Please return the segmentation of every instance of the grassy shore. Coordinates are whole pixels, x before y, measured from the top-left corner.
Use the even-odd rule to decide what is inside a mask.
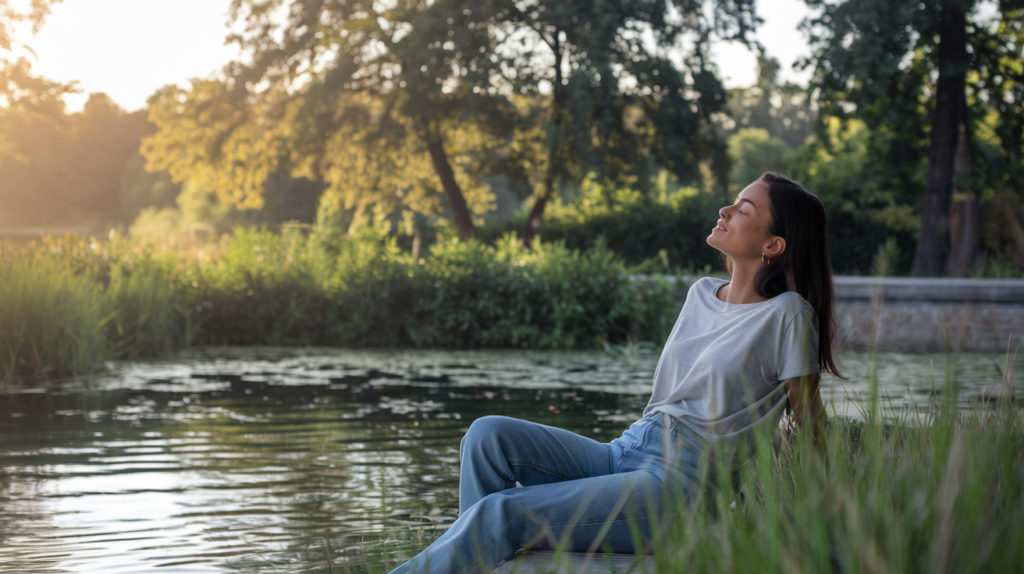
[[[384,227],[377,226],[349,238],[286,229],[281,233],[241,228],[206,250],[186,254],[115,239],[101,241],[68,235],[31,244],[0,244],[0,381],[89,373],[108,359],[153,357],[190,345],[307,345],[452,347],[595,348],[608,341],[663,340],[672,325],[671,290],[663,280],[653,280],[636,288],[627,279],[632,270],[600,240],[588,251],[570,250],[560,243],[536,243],[527,251],[512,233],[489,245],[442,236],[420,257],[400,248]]]
[[[1021,572],[1024,560],[1024,413],[1018,400],[1009,398],[978,403],[968,411],[957,403],[954,373],[949,373],[928,405],[896,410],[877,400],[877,385],[858,421],[832,415],[817,447],[808,433],[789,425],[759,429],[757,454],[733,472],[704,459],[694,508],[676,509],[680,516],[658,530],[650,550],[658,573],[780,572],[789,573],[936,573]],[[367,564],[351,571],[387,572],[425,548],[441,532],[389,533],[390,551],[378,555],[366,554]],[[1014,383],[1012,373],[1003,373],[1008,390]],[[334,572],[350,570],[335,558]],[[638,561],[633,572],[647,572]],[[564,550],[555,548],[556,563]],[[603,563],[599,554],[591,560]]]
[[[1024,561],[1024,423],[1021,409],[1002,403],[963,413],[948,407],[912,413],[892,413],[874,423],[833,418],[818,451],[801,432],[775,433],[775,449],[768,443],[729,480],[711,481],[707,465],[696,508],[659,531],[651,548],[658,573],[778,572],[783,573],[935,573],[1020,572]],[[386,572],[423,548],[427,541],[415,545],[403,544],[398,556],[370,557],[369,572]],[[555,548],[555,562],[562,560],[562,550]],[[638,561],[633,572],[647,572]],[[603,562],[598,554],[592,562]]]
[[[729,484],[705,492],[698,512],[680,523],[662,539],[657,555],[660,572],[1020,572],[1024,559],[1024,427],[1019,409],[1000,407],[966,413],[945,410],[926,415],[923,425],[897,413],[887,421],[862,425],[837,419],[825,436],[823,457],[813,450],[804,437],[791,435],[776,455],[766,448],[738,474],[743,496]]]

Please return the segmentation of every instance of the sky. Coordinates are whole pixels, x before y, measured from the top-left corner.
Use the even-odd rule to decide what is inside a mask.
[[[69,112],[80,110],[89,92],[105,92],[118,104],[130,111],[145,107],[146,99],[159,88],[168,84],[186,85],[189,79],[208,76],[238,56],[237,48],[224,46],[229,0],[65,0],[54,8],[43,29],[34,38],[25,30],[18,36],[39,55],[33,66],[35,73],[44,77],[65,82],[76,80],[84,94],[67,98]],[[808,13],[803,0],[759,0],[758,12],[765,21],[757,35],[769,55],[779,59],[783,67],[782,77],[800,82],[806,81],[806,74],[792,71],[790,67],[795,60],[808,52],[805,39],[797,30],[797,24]],[[756,79],[756,55],[741,45],[718,44],[712,54],[727,87],[749,85]]]

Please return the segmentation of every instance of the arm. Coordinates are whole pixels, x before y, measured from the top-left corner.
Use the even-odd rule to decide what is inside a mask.
[[[802,429],[809,425],[813,443],[816,449],[822,452],[824,445],[820,438],[827,421],[827,416],[822,403],[819,384],[820,378],[818,372],[814,374],[790,378],[784,381],[795,422]]]

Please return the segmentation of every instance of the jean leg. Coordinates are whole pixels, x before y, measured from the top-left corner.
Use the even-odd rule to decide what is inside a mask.
[[[661,525],[681,511],[677,506],[665,503],[662,478],[656,472],[634,471],[505,490],[486,496],[460,516],[448,531],[423,552],[397,569],[391,574],[433,573],[486,574],[522,547],[558,547],[570,551],[593,551],[601,549],[624,553],[644,552]]]
[[[610,446],[576,434],[566,430],[503,416],[485,416],[474,421],[460,444],[460,515],[489,494],[512,488],[518,480],[523,487],[604,475],[612,472]]]

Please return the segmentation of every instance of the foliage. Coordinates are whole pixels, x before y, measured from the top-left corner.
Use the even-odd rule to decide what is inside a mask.
[[[640,265],[647,261],[651,271],[665,273],[684,268],[701,269],[718,266],[718,253],[706,245],[706,239],[717,218],[717,211],[727,200],[713,190],[704,190],[682,185],[669,173],[664,171],[646,188],[605,185],[586,179],[571,198],[560,198],[550,207],[545,225],[540,235],[545,241],[564,241],[569,248],[587,250],[600,239],[613,251],[631,265]],[[479,236],[486,241],[494,241],[503,234],[522,225],[524,214],[520,213],[517,217],[482,228]]]
[[[851,120],[844,123],[837,118],[829,118],[823,134],[814,136],[790,158],[790,175],[803,182],[823,200],[828,220],[831,259],[836,273],[870,274],[873,258],[880,245],[891,239],[895,240],[900,257],[888,271],[897,275],[909,271],[918,226],[914,198],[923,187],[923,180],[914,188],[902,188],[895,181],[885,179],[886,171],[877,169],[872,148],[882,141],[881,131],[870,132],[862,122]]]
[[[919,239],[917,265],[922,269],[934,267],[933,254],[956,252],[958,240],[969,244],[974,228],[974,218],[953,219],[948,205],[982,200],[981,211],[991,211],[993,196],[1011,194],[1018,202],[1024,179],[1019,170],[1024,130],[1021,114],[1024,99],[1024,70],[1020,64],[1024,51],[1024,27],[1018,2],[1000,2],[993,15],[974,0],[916,1],[847,0],[835,3],[807,0],[815,14],[802,25],[809,34],[813,55],[804,63],[815,70],[809,89],[817,92],[821,118],[818,140],[824,144],[833,117],[841,122],[859,121],[866,127],[865,147],[871,168],[870,179],[878,179],[894,190],[926,191],[932,199],[896,197],[896,203],[912,206],[915,213],[926,216]],[[960,114],[966,136],[966,162],[953,174],[951,149],[958,147],[959,130],[948,125],[939,112]],[[1005,231],[997,238],[990,236],[985,245],[991,251],[1014,242]],[[965,110],[957,112],[936,102],[963,97]],[[1000,143],[984,151],[984,139],[994,139]],[[958,53],[957,41],[964,43],[962,56]],[[946,172],[955,177],[956,193]],[[930,165],[931,177],[925,178],[925,168]]]
[[[191,311],[177,294],[182,288],[177,279],[177,260],[172,255],[155,253],[151,247],[133,248],[116,237],[104,247],[109,251],[105,264],[93,266],[106,273],[106,277],[101,279],[105,284],[103,306],[106,315],[103,320],[104,332],[111,358],[130,358],[163,356],[173,350],[189,343],[193,333],[188,321]]]
[[[372,207],[378,216],[405,209],[430,216],[451,215],[461,236],[469,235],[493,200],[484,178],[498,173],[546,199],[557,183],[577,183],[592,171],[613,181],[647,169],[652,160],[685,177],[696,178],[701,160],[724,166],[722,149],[706,120],[724,104],[724,91],[706,60],[711,38],[748,40],[756,19],[750,4],[713,1],[690,3],[587,2],[569,7],[559,3],[470,2],[402,3],[386,6],[309,1],[236,0],[231,7],[237,33],[230,36],[252,63],[233,62],[217,77],[195,81],[189,90],[168,86],[151,98],[150,119],[160,128],[142,146],[151,170],[169,170],[175,182],[186,182],[250,209],[262,206],[262,183],[276,170],[326,183],[325,200],[348,211],[348,224],[353,230]],[[667,53],[685,41],[692,43],[681,68]]]
[[[824,443],[828,464],[812,450],[803,436],[789,436],[776,456],[766,447],[730,481],[720,481],[719,488],[705,491],[696,513],[676,522],[655,551],[660,571],[719,572],[723,571],[954,572],[999,571],[1016,568],[1024,558],[1020,544],[1024,519],[1021,446],[1024,433],[1020,411],[1005,405],[962,414],[953,407],[934,411],[893,413],[895,421],[862,424],[835,418]]]
[[[772,137],[780,139],[791,149],[798,149],[814,131],[817,115],[812,96],[805,87],[788,81],[782,82],[779,78],[780,65],[777,59],[761,53],[757,56],[758,70],[757,80],[752,86],[729,88],[725,108],[726,117],[720,118],[719,127],[725,140],[744,129],[753,128],[765,129]]]
[[[14,35],[16,24],[30,23],[33,34],[40,30],[53,5],[63,0],[33,0],[28,4],[14,0],[0,0],[0,107],[45,116],[60,114],[63,110],[62,95],[76,91],[73,84],[64,84],[32,75],[31,62],[26,56],[35,56],[31,48],[16,41]],[[6,142],[0,137],[0,160],[5,152]],[[12,149],[7,149],[5,153],[12,153]]]
[[[102,331],[103,321],[102,288],[88,273],[74,265],[74,261],[42,250],[31,250],[0,244],[0,334],[0,381],[6,382],[25,377],[47,377],[86,373],[94,369],[100,361],[107,357],[108,347]]]
[[[672,294],[665,280],[644,280],[633,286],[623,261],[600,242],[585,251],[567,248],[564,243],[535,241],[531,250],[524,249],[510,233],[491,247],[476,240],[460,241],[450,233],[439,236],[426,255],[417,259],[399,247],[386,221],[346,237],[286,227],[281,234],[255,228],[238,228],[208,255],[190,257],[113,237],[108,241],[84,240],[70,236],[4,252],[3,294],[7,302],[0,317],[0,351],[6,378],[87,372],[103,359],[153,357],[187,345],[295,345],[591,348],[608,341],[663,340],[671,326]]]
[[[743,128],[729,138],[727,143],[729,156],[731,163],[728,180],[730,192],[736,194],[766,171],[784,171],[792,151],[783,140],[771,135],[768,130],[761,128]]]
[[[225,202],[215,193],[198,187],[190,181],[179,187],[163,177],[149,178],[139,177],[152,183],[151,192],[158,193],[162,189],[173,188],[178,191],[170,201],[143,208],[130,224],[129,234],[134,239],[187,250],[215,240],[238,226],[297,224],[309,226],[315,219],[315,213],[324,186],[304,178],[290,178],[278,172],[265,182],[262,196],[265,202],[264,208],[259,210],[241,210],[232,202]]]
[[[18,153],[0,159],[0,200],[5,208],[0,215],[0,225],[13,226],[38,225],[80,225],[100,220],[110,223],[120,220],[122,176],[130,159],[137,154],[138,142],[146,126],[143,114],[127,114],[104,94],[92,94],[80,113],[64,114],[62,102],[51,114],[28,113],[17,109],[0,109],[0,131]]]
[[[599,240],[585,256],[558,243],[543,244],[537,239],[529,252],[523,249],[515,234],[505,234],[492,249],[476,243],[452,243],[435,245],[431,252],[435,267],[424,269],[434,281],[433,295],[417,306],[421,326],[411,332],[414,341],[442,341],[448,346],[504,346],[552,348],[583,348],[595,345],[594,333],[621,340],[632,334],[627,319],[636,320],[645,313],[644,305],[652,302],[640,293],[623,292],[620,285],[629,281],[615,255]],[[667,290],[663,288],[653,299],[664,310]]]

